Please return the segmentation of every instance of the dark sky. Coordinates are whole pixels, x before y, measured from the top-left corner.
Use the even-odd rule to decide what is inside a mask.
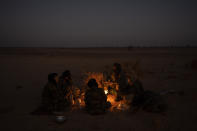
[[[58,46],[71,47],[100,46],[126,46],[130,45],[139,46],[148,46],[181,45],[186,44],[195,45],[197,40],[197,2],[194,0],[110,0],[93,0],[89,1],[79,0],[35,0],[1,0],[0,5],[0,46]]]

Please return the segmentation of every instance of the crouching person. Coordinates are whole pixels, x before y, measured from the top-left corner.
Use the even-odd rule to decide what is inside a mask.
[[[110,107],[110,105],[107,101],[107,97],[104,92],[104,89],[102,88],[98,88],[98,85],[95,79],[90,79],[88,83],[88,88],[85,94],[85,107],[88,113],[93,114],[91,115],[96,115],[103,114],[107,111],[105,110]]]

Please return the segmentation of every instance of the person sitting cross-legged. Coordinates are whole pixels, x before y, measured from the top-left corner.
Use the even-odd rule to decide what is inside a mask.
[[[107,102],[107,97],[104,92],[104,89],[102,88],[98,88],[98,85],[95,79],[90,79],[87,85],[88,85],[89,88],[87,90],[85,94],[85,107],[88,113],[92,114],[93,115],[104,114],[109,107],[110,107],[110,103]]]

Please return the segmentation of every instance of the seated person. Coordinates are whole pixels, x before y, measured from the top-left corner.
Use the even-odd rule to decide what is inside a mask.
[[[90,79],[87,85],[88,85],[89,89],[88,88],[85,94],[85,107],[88,112],[89,113],[93,115],[101,114],[105,113],[107,108],[109,107],[109,103],[107,101],[107,97],[104,92],[104,89],[102,88],[98,88],[98,85],[95,79]]]
[[[117,63],[114,63],[113,67],[113,71],[112,76],[111,76],[113,81],[119,84],[119,88],[120,92],[123,92],[127,85],[128,85],[127,78],[124,71],[123,72],[121,64]]]
[[[42,102],[40,106],[34,111],[30,114],[35,115],[48,115],[52,114],[57,111],[63,111],[65,107],[64,97],[62,93],[58,87],[57,82],[58,84],[58,74],[56,73],[52,73],[48,75],[48,81],[43,90],[42,95]]]
[[[116,101],[119,101],[123,99],[122,96],[127,94],[128,93],[127,88],[128,90],[127,86],[128,88],[128,83],[127,78],[124,71],[122,69],[121,64],[117,63],[114,63],[113,66],[112,73],[111,71],[110,76],[105,76],[107,73],[104,73],[104,78],[108,81],[108,80],[113,82],[118,83],[119,87],[119,90],[117,92],[117,97]]]
[[[73,87],[72,81],[71,74],[69,70],[67,70],[63,72],[61,77],[60,78],[59,82],[59,86],[64,96],[65,102],[68,106],[71,106],[72,104],[73,96],[72,94],[73,90],[72,86]]]

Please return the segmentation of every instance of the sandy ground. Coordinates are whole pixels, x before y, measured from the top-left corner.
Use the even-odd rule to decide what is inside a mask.
[[[99,130],[114,131],[118,130],[127,131],[155,131],[159,130],[166,131],[197,131],[197,95],[196,76],[197,70],[190,67],[192,61],[197,60],[197,48],[145,48],[128,50],[125,48],[119,48],[81,49],[72,49],[20,48],[0,48],[0,90],[0,131],[7,131],[19,130],[24,131],[53,131],[58,130],[71,131],[78,131],[82,130],[86,131]],[[92,71],[99,72],[104,70],[105,66],[110,66],[115,62],[119,62],[123,64],[137,62],[135,61],[140,61],[140,67],[143,74],[141,78],[145,89],[150,89],[159,92],[166,90],[173,89],[179,93],[165,95],[164,99],[168,102],[169,108],[165,114],[156,114],[139,111],[135,114],[127,112],[114,113],[110,112],[104,115],[96,116],[92,116],[81,110],[76,111],[69,113],[65,113],[67,120],[65,123],[60,125],[55,123],[53,116],[33,116],[29,114],[41,103],[41,91],[47,80],[48,73],[53,72],[61,73],[66,69],[70,69],[72,73],[75,85],[80,86],[82,74],[85,71]],[[16,87],[21,86],[21,88]]]

